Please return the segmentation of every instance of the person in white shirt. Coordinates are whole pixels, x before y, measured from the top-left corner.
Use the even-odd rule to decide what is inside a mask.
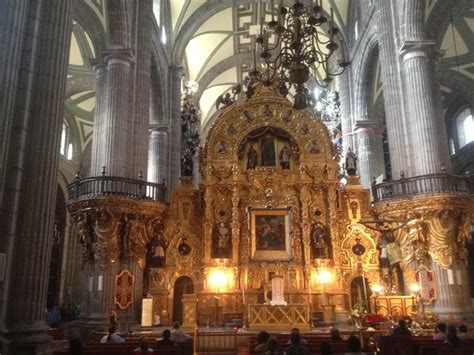
[[[184,343],[191,339],[192,339],[192,337],[184,332],[181,327],[181,325],[179,321],[177,321],[173,323],[173,329],[171,333],[171,340],[175,342],[176,343]]]
[[[121,343],[125,342],[124,338],[117,334],[116,335],[116,331],[115,327],[110,327],[109,330],[109,334],[104,336],[101,340],[101,343]]]

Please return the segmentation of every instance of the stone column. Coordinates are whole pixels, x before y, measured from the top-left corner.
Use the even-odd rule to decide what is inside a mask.
[[[400,51],[403,62],[403,68],[405,76],[405,91],[407,106],[407,118],[406,123],[411,150],[411,160],[413,165],[410,176],[416,176],[441,172],[442,165],[450,171],[449,148],[447,144],[447,135],[439,108],[440,92],[438,81],[434,78],[435,72],[431,58],[434,56],[435,41],[405,41]]]
[[[362,120],[356,121],[354,130],[357,140],[358,152],[357,150],[358,160],[358,174],[361,178],[361,185],[366,188],[370,188],[374,177],[375,178],[384,173],[383,141],[382,143],[383,135],[382,130],[380,127],[380,123],[375,121]]]
[[[341,116],[341,132],[343,136],[343,152],[346,152],[349,148],[353,149],[354,148],[352,132],[351,104],[351,93],[349,87],[351,70],[346,70],[345,73],[338,77],[340,90]]]
[[[169,143],[168,138],[168,128],[154,125],[149,130],[148,176],[147,180],[151,182],[160,183],[168,179],[168,175],[167,166],[169,165],[168,160],[168,147]]]
[[[183,74],[183,67],[171,67],[170,84],[170,116],[169,120],[170,124],[169,145],[169,161],[170,165],[169,174],[169,187],[170,191],[174,188],[179,185],[179,178],[181,175],[181,123],[180,119],[181,105],[181,85]]]
[[[107,175],[136,178],[138,172],[133,171],[133,167],[128,161],[130,146],[125,142],[133,142],[133,129],[129,110],[130,92],[130,74],[133,55],[129,50],[116,50],[104,52],[104,61],[106,66],[107,84],[105,85],[104,96],[106,101],[104,110],[101,114],[102,122],[98,122],[94,124],[94,130],[97,130],[93,137],[98,143],[93,143],[93,147],[98,147],[95,152],[96,157],[91,158],[95,165],[92,166],[92,171],[95,175],[98,169],[105,165]]]
[[[116,276],[124,269],[129,270],[134,277],[133,296],[133,303],[125,310],[118,309],[117,312],[120,331],[128,331],[130,326],[139,322],[141,314],[141,306],[143,287],[143,270],[139,267],[137,262],[133,261],[124,262],[118,261],[106,267],[102,267],[95,263],[85,265],[83,273],[81,307],[84,311],[81,315],[81,319],[87,321],[87,327],[106,326],[109,324],[109,313],[115,306]]]
[[[147,176],[148,150],[148,143],[147,139],[148,135],[150,101],[151,59],[151,33],[152,29],[151,24],[153,13],[153,7],[152,0],[143,0],[134,3],[136,8],[135,15],[135,23],[134,27],[135,33],[135,53],[136,57],[134,71],[134,81],[132,115],[132,119],[131,126],[133,134],[133,143],[130,147],[130,154],[129,163],[131,166],[131,177],[136,177],[141,170],[143,176]]]
[[[1,20],[2,36],[10,47],[2,56],[15,61],[0,67],[1,78],[7,78],[7,82],[1,82],[2,90],[6,84],[10,91],[2,101],[6,100],[7,107],[2,107],[2,119],[11,124],[7,129],[6,154],[2,154],[2,165],[5,172],[1,177],[2,194],[0,214],[0,251],[7,254],[5,279],[0,286],[2,302],[0,310],[1,324],[0,334],[3,354],[31,354],[48,351],[50,338],[46,336],[45,311],[57,187],[59,145],[63,115],[64,96],[72,25],[72,1],[45,1],[36,2],[12,1],[2,2]]]
[[[378,13],[378,38],[381,67],[382,80],[384,84],[383,89],[384,103],[386,118],[386,126],[389,145],[390,158],[392,170],[392,178],[395,180],[399,179],[401,172],[407,173],[408,169],[407,163],[410,159],[408,148],[407,133],[405,125],[405,104],[403,96],[402,78],[400,74],[402,70],[397,54],[396,35],[398,28],[397,17],[395,8],[398,4],[390,0],[382,0],[374,2]]]
[[[106,116],[104,115],[107,101],[105,96],[107,81],[107,72],[103,61],[99,60],[92,61],[94,71],[96,74],[96,103],[94,113],[94,123],[92,143],[91,166],[91,176],[99,176],[102,170],[104,159],[105,159],[104,154],[105,150],[101,147],[104,143],[100,140],[103,133]]]
[[[0,12],[0,54],[0,87],[0,117],[2,117],[2,124],[0,124],[0,162],[7,162],[7,157],[13,118],[15,98],[19,77],[24,39],[25,39],[24,33],[26,29],[28,18],[28,6],[27,2],[12,0],[7,0],[2,2],[2,9]],[[6,164],[0,163],[0,200],[1,202],[4,191]]]
[[[454,317],[462,319],[468,317],[472,317],[473,314],[470,302],[469,289],[469,282],[465,265],[454,265],[452,269],[442,269],[437,263],[433,263],[433,271],[435,276],[436,298],[433,308],[433,312],[439,315],[443,318]]]

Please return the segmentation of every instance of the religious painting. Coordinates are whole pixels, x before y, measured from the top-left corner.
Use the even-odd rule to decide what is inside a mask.
[[[221,259],[230,259],[232,252],[232,247],[231,228],[224,222],[220,222],[214,227],[212,237],[212,242],[211,257]]]
[[[290,210],[286,208],[282,209],[265,209],[250,209],[252,237],[252,259],[257,260],[287,260],[291,258],[290,237]]]
[[[121,309],[126,309],[131,305],[133,301],[133,297],[134,277],[129,270],[123,269],[115,278],[115,297],[114,303]]]

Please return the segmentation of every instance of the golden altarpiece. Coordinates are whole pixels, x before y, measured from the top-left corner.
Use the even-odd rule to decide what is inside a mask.
[[[115,212],[122,226],[134,222],[133,230],[124,237],[111,232],[102,238],[108,243],[90,242],[90,237],[98,225],[89,211],[98,210],[91,201],[70,204],[70,209],[78,227],[89,262],[94,263],[94,251],[101,252],[95,258],[106,268],[111,258],[119,258],[120,245],[130,245],[128,256],[137,261],[138,268],[131,270],[132,274],[141,273],[142,289],[133,291],[136,299],[146,295],[153,300],[153,314],[161,316],[161,324],[184,319],[186,324],[220,324],[235,318],[246,318],[259,324],[277,322],[275,315],[258,309],[271,299],[271,278],[283,277],[285,300],[298,321],[282,326],[297,325],[304,329],[303,320],[309,326],[309,316],[321,312],[331,320],[346,322],[351,309],[362,300],[370,299],[375,284],[384,285],[389,297],[379,295],[370,312],[390,313],[394,309],[401,313],[411,312],[418,299],[410,293],[409,284],[416,282],[423,286],[421,293],[427,306],[439,304],[439,310],[470,311],[467,281],[465,243],[468,237],[473,203],[471,197],[444,195],[396,200],[371,206],[370,191],[361,187],[357,176],[346,176],[344,184],[338,177],[340,170],[339,159],[326,126],[308,110],[295,110],[287,99],[280,96],[276,87],[257,84],[253,98],[235,102],[221,110],[200,151],[199,158],[200,183],[198,189],[192,185],[192,177],[182,177],[180,186],[171,192],[171,203],[153,208],[135,206],[135,211],[145,210],[138,219],[127,219]],[[455,296],[451,296],[453,272],[457,279]],[[111,200],[111,209],[120,208]],[[121,244],[114,240],[135,241]],[[383,266],[389,254],[389,266]],[[274,323],[269,329],[278,329]]]

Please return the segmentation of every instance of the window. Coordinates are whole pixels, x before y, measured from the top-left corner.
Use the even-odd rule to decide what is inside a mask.
[[[66,151],[68,144],[68,125],[64,122],[63,121],[62,128],[61,139],[60,150],[60,154],[62,155],[66,155]]]
[[[356,41],[358,38],[358,22],[356,19],[354,27],[354,35]]]
[[[466,107],[457,114],[455,118],[456,130],[458,141],[459,149],[466,145],[473,141],[474,141],[474,123],[472,115],[471,108],[470,107]]]
[[[73,145],[70,139],[70,135],[69,128],[68,124],[64,121],[62,125],[61,139],[60,144],[60,153],[61,155],[66,157],[68,160],[72,160],[73,156]]]

